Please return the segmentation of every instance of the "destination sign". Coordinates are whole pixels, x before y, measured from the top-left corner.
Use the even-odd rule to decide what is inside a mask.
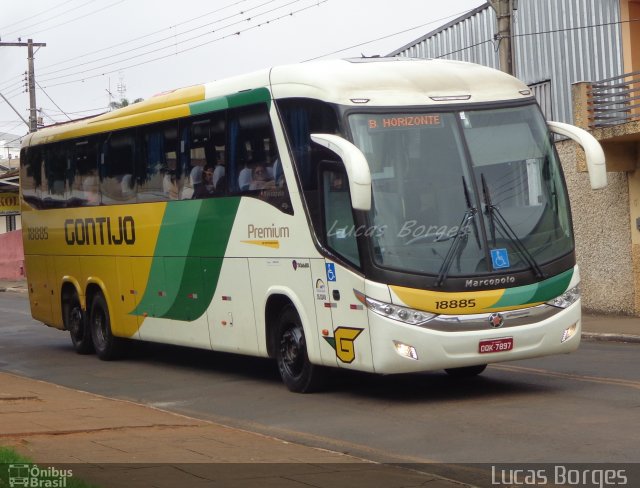
[[[427,126],[432,127],[441,127],[442,123],[441,114],[413,114],[409,115],[382,115],[368,118],[368,126],[369,130],[393,129],[397,128],[416,127],[423,127]]]

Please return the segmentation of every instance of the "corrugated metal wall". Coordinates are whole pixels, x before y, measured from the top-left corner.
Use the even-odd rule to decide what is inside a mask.
[[[553,114],[556,120],[572,123],[571,94],[571,84],[580,81],[595,81],[623,74],[623,66],[619,0],[519,0],[513,26],[515,75],[530,86],[551,80],[551,90],[536,91],[537,97],[551,96],[551,101],[538,98],[543,107],[551,105]],[[429,58],[441,57],[473,62],[496,68],[499,63],[493,36],[497,32],[496,17],[493,9],[487,6],[476,10],[465,16],[390,54],[392,55]]]

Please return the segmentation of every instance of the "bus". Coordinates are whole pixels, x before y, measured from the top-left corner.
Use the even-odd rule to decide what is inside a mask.
[[[48,127],[26,136],[21,152],[21,204],[26,271],[32,317],[49,326],[68,331],[75,351],[108,360],[119,357],[130,340],[150,341],[274,359],[286,388],[297,393],[317,390],[327,381],[329,368],[389,374],[445,370],[456,377],[478,375],[491,363],[569,352],[578,348],[581,332],[580,294],[569,200],[553,133],[576,140],[584,149],[592,188],[606,186],[605,156],[596,140],[584,130],[563,123],[546,122],[529,88],[517,79],[496,70],[464,62],[391,58],[363,58],[320,61],[272,68],[255,73],[168,92],[102,115]]]

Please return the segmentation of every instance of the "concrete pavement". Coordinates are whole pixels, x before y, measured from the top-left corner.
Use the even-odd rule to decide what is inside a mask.
[[[0,373],[0,446],[12,447],[37,462],[41,470],[55,465],[60,471],[71,469],[72,476],[102,487],[223,487],[322,487],[427,486],[431,488],[459,488],[466,485],[411,469],[373,463],[344,454],[300,445],[202,420],[192,418],[127,401],[113,399],[7,373]],[[0,470],[8,468],[0,463]]]

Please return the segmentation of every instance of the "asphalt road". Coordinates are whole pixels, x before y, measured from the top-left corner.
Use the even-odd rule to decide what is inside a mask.
[[[127,399],[312,446],[323,447],[383,462],[512,463],[624,463],[637,462],[640,445],[640,344],[584,342],[574,354],[490,366],[481,377],[457,382],[442,372],[384,377],[364,374],[336,374],[328,391],[314,395],[291,394],[281,383],[273,361],[161,345],[139,344],[126,359],[115,362],[101,362],[94,356],[80,356],[73,351],[68,333],[45,327],[31,319],[26,295],[0,292],[0,370],[112,397]]]

